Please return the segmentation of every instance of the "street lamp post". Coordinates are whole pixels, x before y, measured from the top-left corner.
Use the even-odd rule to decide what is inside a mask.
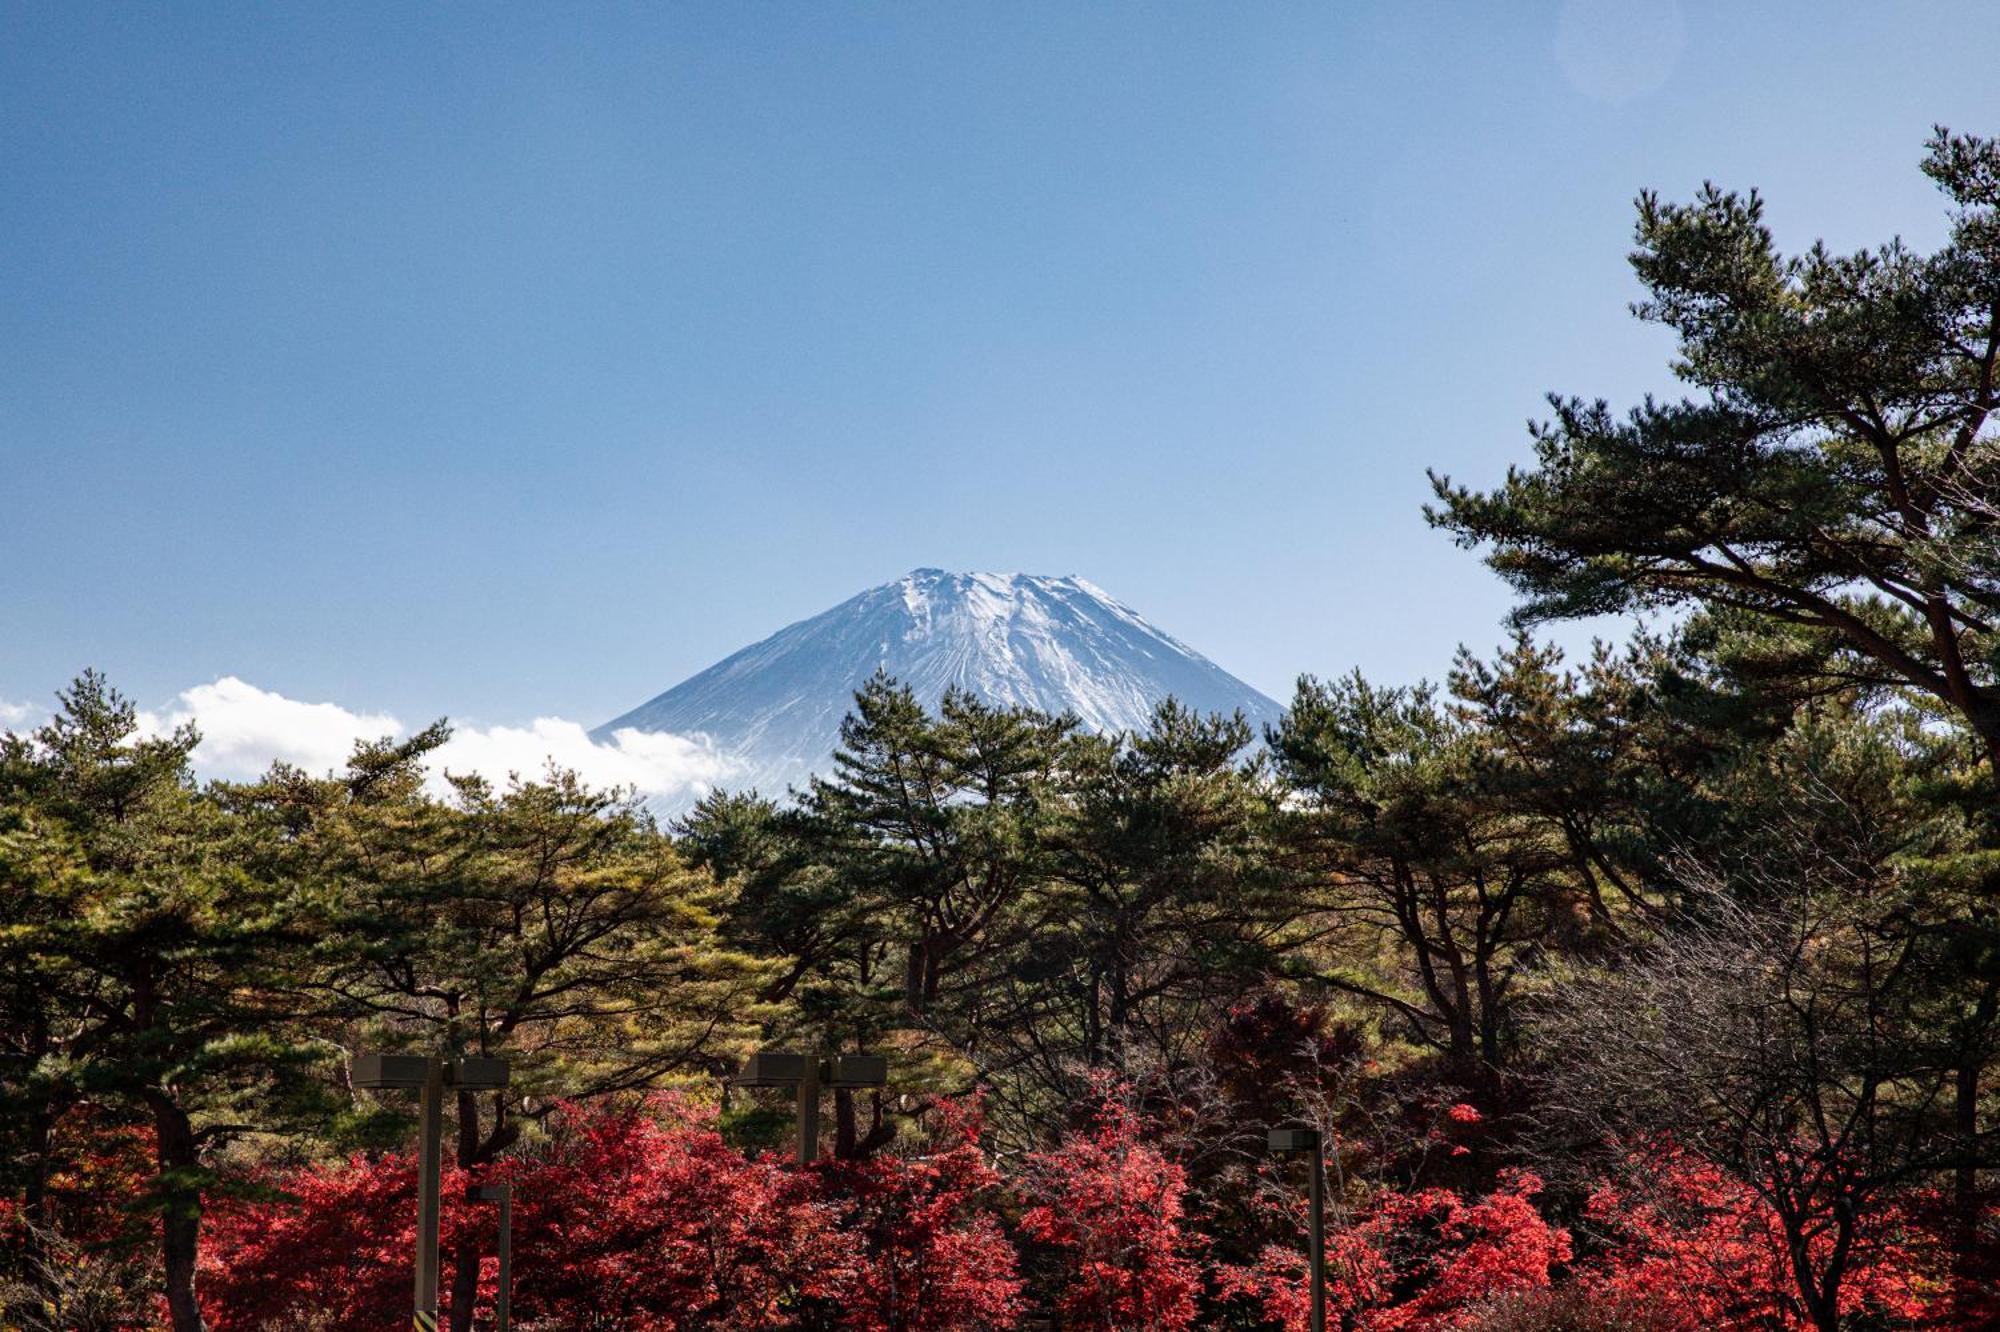
[[[498,1263],[495,1332],[511,1332],[511,1259],[512,1187],[509,1182],[478,1187],[472,1192],[475,1200],[497,1202],[497,1235],[496,1250]]]
[[[413,1332],[437,1332],[438,1264],[443,1099],[447,1088],[466,1092],[506,1087],[510,1075],[506,1060],[473,1056],[452,1060],[424,1056],[368,1054],[355,1057],[349,1073],[352,1086],[367,1089],[414,1089],[419,1091],[419,1189],[413,1315]]]
[[[1269,1130],[1267,1142],[1271,1153],[1283,1155],[1307,1155],[1310,1159],[1309,1208],[1310,1332],[1326,1332],[1326,1258],[1324,1236],[1324,1156],[1321,1135],[1317,1129],[1305,1127],[1282,1127]]]
[[[823,1055],[778,1051],[759,1051],[750,1055],[732,1081],[742,1087],[797,1087],[797,1135],[796,1160],[805,1165],[818,1158],[819,1096],[823,1088],[842,1090],[882,1087],[887,1081],[887,1062],[884,1057],[871,1055]]]

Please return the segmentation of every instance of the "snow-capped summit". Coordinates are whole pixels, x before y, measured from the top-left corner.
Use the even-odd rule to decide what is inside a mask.
[[[922,701],[933,706],[948,686],[957,684],[991,704],[1073,713],[1091,730],[1106,732],[1143,728],[1156,704],[1170,696],[1207,713],[1241,710],[1255,724],[1277,721],[1283,710],[1274,701],[1221,669],[1083,578],[960,572],[923,568],[868,591],[734,654],[593,732],[601,740],[623,729],[706,735],[735,760],[734,786],[777,795],[815,771],[825,771],[854,691],[879,669],[912,687]]]

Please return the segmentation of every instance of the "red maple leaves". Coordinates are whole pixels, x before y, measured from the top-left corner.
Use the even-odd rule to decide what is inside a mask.
[[[922,1332],[1013,1326],[1019,1303],[1014,1250],[982,1197],[998,1183],[976,1142],[976,1117],[951,1128],[945,1149],[928,1156],[818,1165],[805,1171],[735,1151],[717,1133],[712,1108],[656,1097],[646,1113],[574,1112],[540,1152],[491,1173],[515,1183],[516,1316],[521,1325],[654,1332],[700,1327],[724,1332],[791,1327]],[[404,1156],[308,1169],[271,1181],[288,1199],[227,1209],[215,1228],[203,1290],[214,1332],[283,1328],[307,1309],[347,1327],[396,1327],[408,1316],[415,1166]],[[448,1251],[467,1242],[494,1253],[491,1209],[464,1199],[466,1180],[456,1171],[447,1175],[441,1242]]]
[[[1183,1227],[1186,1181],[1183,1171],[1142,1140],[1138,1123],[1131,1113],[1107,1097],[1090,1128],[1053,1151],[1032,1157],[1025,1188],[1035,1203],[1021,1216],[1022,1233],[1054,1254],[1059,1275],[1055,1301],[1067,1327],[1090,1332],[1180,1332],[1195,1325],[1202,1273]]]
[[[535,1151],[496,1172],[516,1185],[517,1322],[524,1327],[671,1332],[680,1329],[822,1329],[840,1332],[943,1332],[1014,1327],[1032,1306],[1056,1315],[1062,1328],[1108,1332],[1182,1332],[1225,1317],[1231,1326],[1306,1327],[1306,1270],[1300,1246],[1267,1246],[1252,1264],[1230,1263],[1191,1217],[1186,1173],[1151,1143],[1140,1119],[1107,1097],[1093,1121],[1004,1177],[982,1149],[976,1103],[945,1107],[924,1151],[802,1168],[732,1149],[717,1130],[714,1109],[664,1096],[633,1112],[571,1110]],[[1567,1228],[1552,1221],[1536,1175],[1504,1170],[1487,1193],[1379,1188],[1331,1225],[1329,1301],[1336,1323],[1363,1332],[1443,1332],[1568,1292],[1597,1308],[1628,1310],[1662,1332],[1804,1326],[1792,1304],[1781,1228],[1757,1194],[1696,1161],[1660,1149],[1626,1182],[1601,1184]],[[324,1325],[392,1328],[407,1316],[414,1193],[413,1163],[398,1156],[302,1169],[263,1181],[277,1193],[218,1209],[202,1289],[214,1332]],[[1889,1210],[1869,1231],[1848,1288],[1847,1311],[1886,1325],[1952,1327],[1938,1226],[1914,1207]],[[464,1199],[465,1178],[447,1178],[443,1244],[493,1250],[491,1209]],[[1304,1228],[1284,1193],[1269,1198],[1279,1229]]]

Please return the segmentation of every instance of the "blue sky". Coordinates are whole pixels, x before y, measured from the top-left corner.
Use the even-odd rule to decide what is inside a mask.
[[[1489,481],[1526,453],[1523,424],[1549,389],[1624,400],[1669,385],[1664,336],[1628,316],[1630,199],[1643,186],[1684,198],[1705,179],[1765,190],[1782,241],[1936,241],[1943,211],[1915,164],[1931,123],[2000,133],[2000,26],[1989,4],[1575,2],[1534,4],[25,5],[0,11],[0,700],[35,703],[87,664],[151,705],[226,676],[281,696],[420,720],[446,713],[492,724],[550,715],[596,724],[774,628],[918,565],[1083,574],[1267,692],[1356,665],[1387,681],[1440,672],[1457,642],[1497,643],[1507,590],[1420,519],[1426,465]]]

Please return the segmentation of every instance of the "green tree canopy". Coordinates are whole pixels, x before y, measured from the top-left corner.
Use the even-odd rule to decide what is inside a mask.
[[[1691,205],[1640,196],[1634,266],[1649,294],[1634,311],[1679,336],[1677,371],[1699,394],[1676,402],[1647,401],[1620,418],[1603,401],[1553,398],[1554,419],[1531,428],[1537,462],[1484,493],[1433,475],[1437,501],[1427,514],[1467,546],[1490,546],[1489,563],[1523,592],[1520,622],[1686,604],[1739,613],[1796,636],[1795,649],[1859,682],[1916,689],[1957,712],[1993,758],[2000,750],[2000,431],[2000,143],[1938,130],[1923,165],[1953,205],[1950,239],[1932,255],[1896,243],[1845,256],[1817,244],[1801,256],[1781,255],[1763,218],[1763,200],[1706,187]]]
[[[48,1134],[63,1109],[87,1100],[148,1125],[155,1143],[156,1173],[141,1209],[159,1214],[166,1302],[176,1332],[199,1332],[194,1286],[204,1199],[223,1182],[214,1168],[221,1148],[247,1133],[288,1131],[331,1116],[335,1048],[302,1025],[301,983],[325,915],[308,881],[259,873],[243,841],[257,833],[230,820],[220,802],[194,789],[187,761],[200,737],[189,727],[156,738],[142,734],[134,706],[92,672],[61,694],[58,714],[30,738],[8,737],[0,757],[0,895],[8,950],[32,991],[15,990],[19,1065],[0,1087],[30,1129],[31,1174],[47,1171]]]

